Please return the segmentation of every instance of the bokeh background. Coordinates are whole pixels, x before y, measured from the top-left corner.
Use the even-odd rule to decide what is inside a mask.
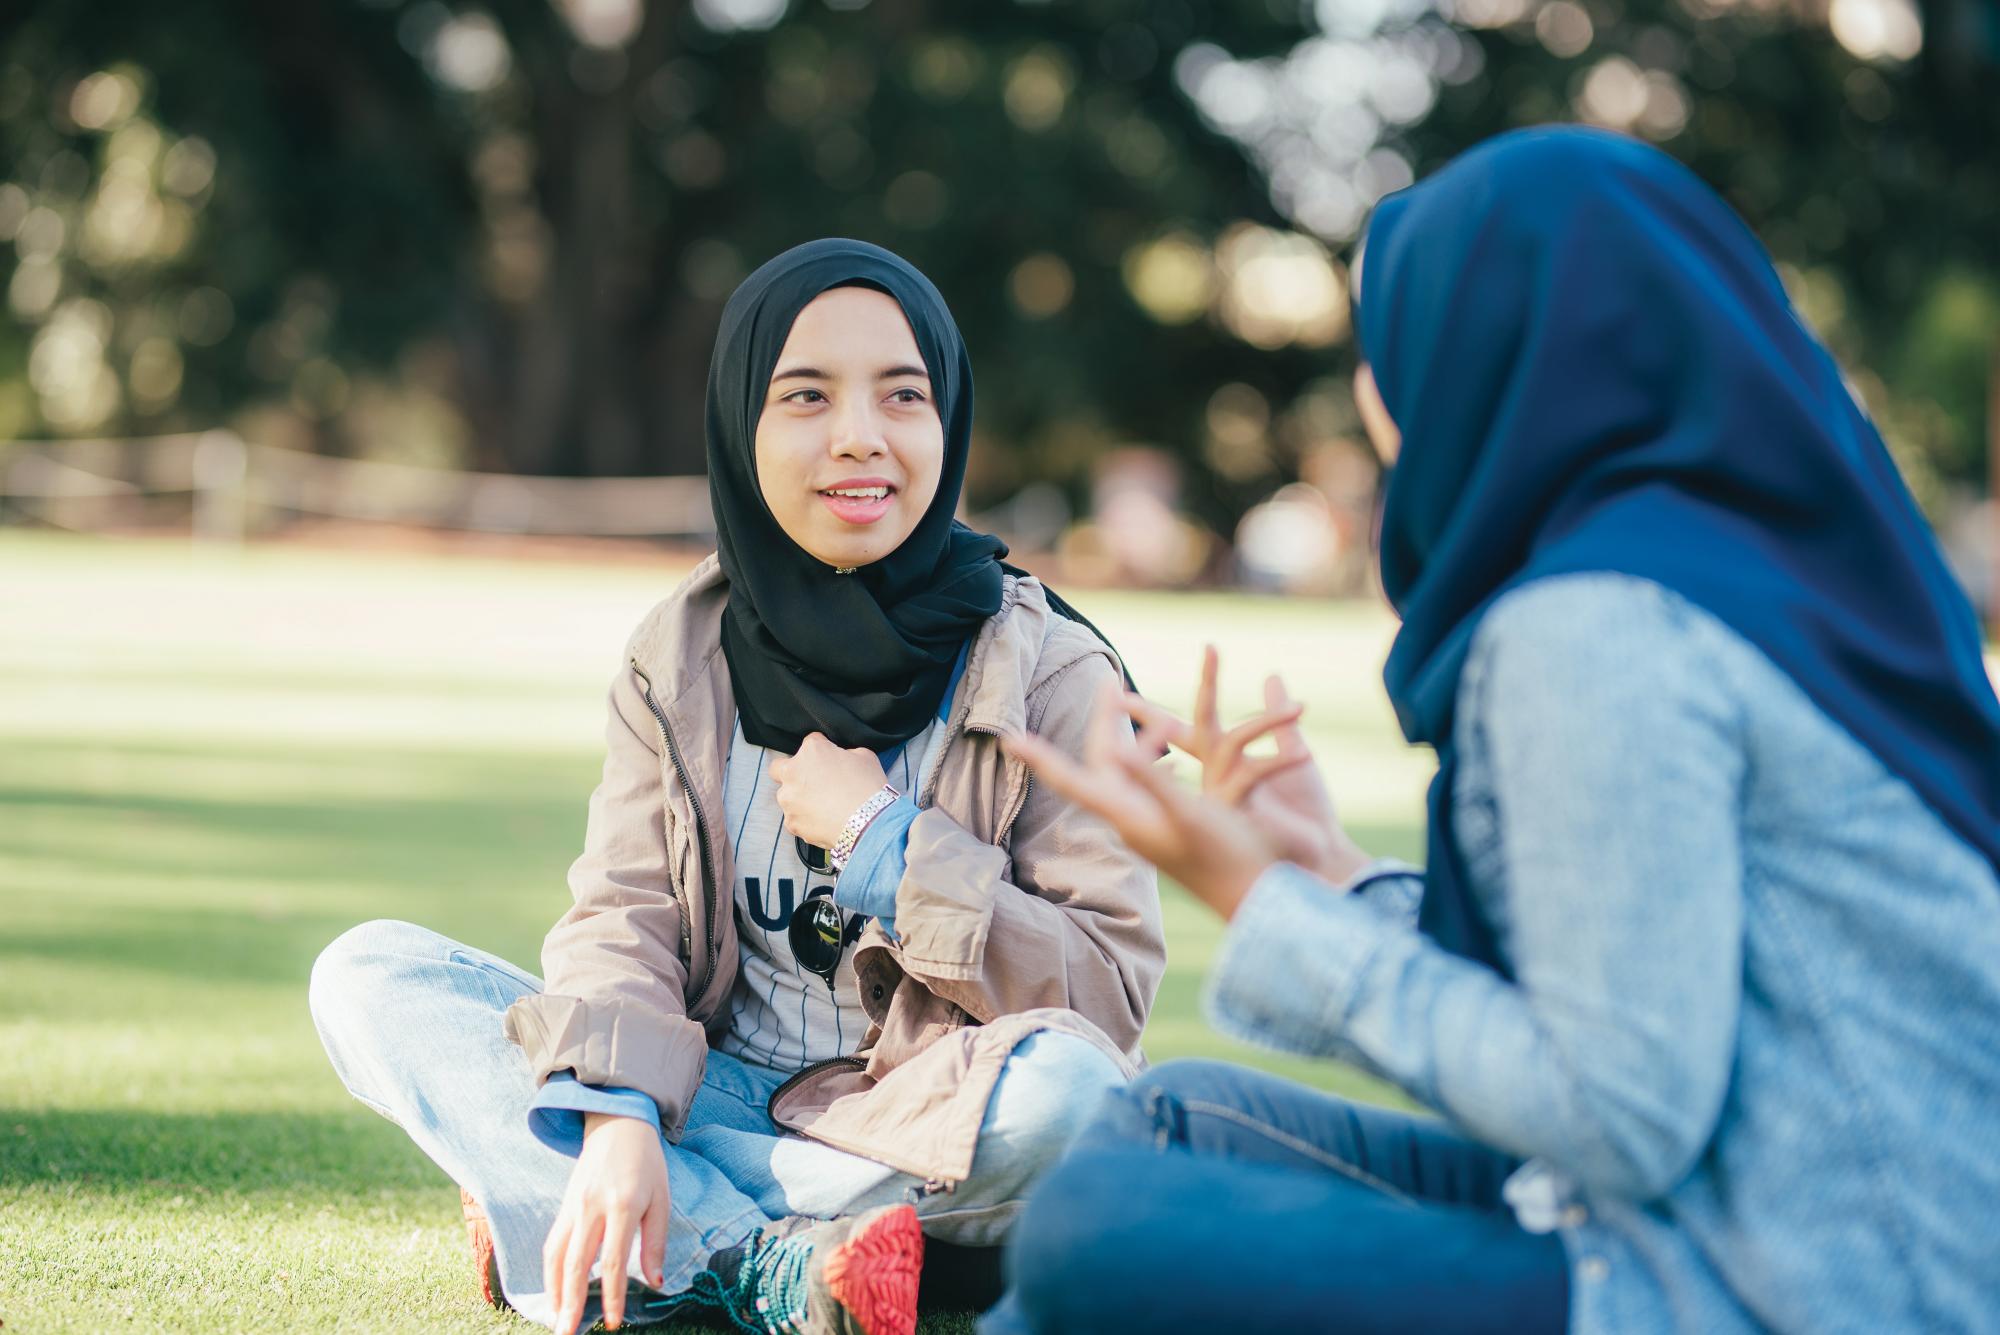
[[[2000,294],[2000,99],[2000,14],[1988,0],[1059,0],[963,5],[904,0],[500,0],[292,0],[285,4],[19,3],[0,24],[0,437],[171,438],[37,452],[0,472],[0,517],[80,529],[187,520],[193,495],[211,531],[267,534],[344,522],[695,539],[708,522],[698,488],[480,484],[438,470],[544,479],[690,477],[701,472],[700,393],[720,304],[746,271],[788,245],[834,232],[897,248],[936,278],[963,324],[977,365],[979,440],[966,500],[972,514],[1091,582],[1246,582],[1314,592],[1365,592],[1367,520],[1379,469],[1356,437],[1346,267],[1371,204],[1482,137],[1512,126],[1573,119],[1633,132],[1682,157],[1732,201],[1772,247],[1803,313],[1836,350],[1981,597]]]
[[[451,1189],[400,1133],[347,1098],[324,1063],[304,1003],[318,948],[362,918],[407,917],[530,965],[557,912],[600,759],[602,691],[629,628],[707,546],[699,400],[719,307],[742,274],[793,242],[843,232],[895,247],[935,277],[964,326],[976,366],[978,434],[965,509],[1085,606],[1160,700],[1187,701],[1203,639],[1223,645],[1226,706],[1249,711],[1264,671],[1290,680],[1346,817],[1369,848],[1416,857],[1429,758],[1400,743],[1377,677],[1394,625],[1374,594],[1367,542],[1382,475],[1354,420],[1347,276],[1371,205],[1485,136],[1516,125],[1583,120],[1652,139],[1720,188],[1768,242],[1803,314],[1837,352],[1974,597],[1991,606],[2000,379],[2000,9],[1986,0],[700,0],[288,0],[285,4],[14,1],[0,16],[0,1314],[10,1330],[515,1329],[474,1299]],[[1231,1048],[1202,1024],[1198,989],[1219,928],[1173,886],[1165,887],[1172,963],[1147,1041],[1154,1057],[1220,1053],[1369,1097],[1394,1096],[1351,1071]]]

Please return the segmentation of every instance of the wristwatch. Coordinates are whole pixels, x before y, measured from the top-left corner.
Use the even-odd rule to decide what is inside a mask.
[[[892,786],[886,784],[865,801],[848,820],[829,852],[829,860],[837,873],[843,869],[865,829],[878,814],[900,798],[900,792]]]

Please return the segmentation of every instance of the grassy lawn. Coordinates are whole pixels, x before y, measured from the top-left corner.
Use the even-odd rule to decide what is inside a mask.
[[[115,542],[0,532],[0,1319],[9,1331],[332,1329],[526,1330],[473,1296],[454,1190],[397,1130],[349,1099],[329,1071],[306,1014],[306,975],[319,948],[351,923],[383,915],[411,919],[533,967],[541,934],[560,910],[598,760],[602,693],[631,624],[679,578],[679,570],[269,549],[200,553],[179,542]],[[1204,638],[1221,642],[1230,705],[1251,709],[1263,671],[1280,670],[1309,703],[1311,732],[1356,834],[1374,850],[1414,855],[1427,765],[1399,741],[1376,680],[1391,625],[1370,609],[1214,595],[1085,594],[1077,599],[1125,650],[1149,695],[1184,705]],[[1152,1056],[1229,1055],[1331,1088],[1369,1092],[1352,1072],[1239,1050],[1206,1029],[1196,999],[1219,932],[1202,910],[1169,888],[1170,968],[1148,1038]]]

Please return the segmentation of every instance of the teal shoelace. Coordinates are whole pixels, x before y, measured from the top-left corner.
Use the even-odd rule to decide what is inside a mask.
[[[767,1241],[760,1231],[745,1242],[745,1255],[733,1283],[726,1284],[714,1271],[705,1269],[693,1277],[691,1292],[721,1310],[743,1335],[796,1335],[805,1328],[813,1249],[807,1238],[795,1237]]]

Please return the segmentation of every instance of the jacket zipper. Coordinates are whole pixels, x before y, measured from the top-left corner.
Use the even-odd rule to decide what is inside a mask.
[[[804,1068],[785,1080],[773,1090],[767,1099],[767,1112],[775,1121],[775,1106],[779,1099],[807,1077],[838,1067],[865,1068],[868,1063],[866,1058],[855,1056],[841,1056],[814,1063]]]
[[[1025,805],[1033,784],[1033,777],[1031,772],[1024,775],[1018,795],[1005,812],[996,828],[993,842],[997,846],[1004,843]],[[962,731],[961,735],[977,733],[998,738],[1002,736],[999,730],[988,727],[968,725]]]
[[[654,698],[650,679],[634,658],[632,664],[635,673],[644,684],[643,697],[659,726],[670,759],[693,813],[705,902],[707,972],[691,1008],[698,1005],[712,985],[716,974],[719,944],[716,928],[717,895],[715,885],[711,850],[700,801],[662,709]]]
[[[868,1063],[866,1058],[855,1056],[842,1056],[813,1063],[783,1081],[767,1098],[767,1114],[776,1122],[776,1103],[790,1090],[805,1079],[834,1068],[845,1067],[857,1069],[865,1068]],[[955,1192],[956,1184],[940,1178],[929,1178],[918,1188],[912,1188],[913,1196],[928,1196],[942,1193],[949,1194]]]

